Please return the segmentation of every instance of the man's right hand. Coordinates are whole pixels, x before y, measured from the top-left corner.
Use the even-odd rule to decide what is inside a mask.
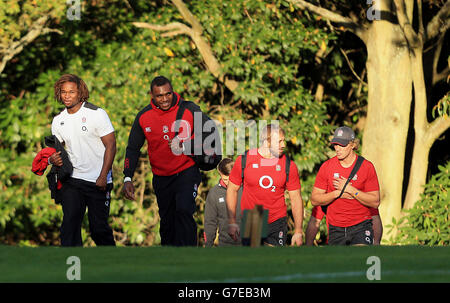
[[[238,241],[240,233],[240,229],[238,224],[234,223],[229,223],[228,226],[228,233],[230,236],[234,241]]]
[[[53,165],[59,166],[59,167],[63,165],[63,162],[61,156],[60,157],[61,152],[60,151],[52,154],[49,158],[49,163]]]
[[[123,190],[122,190],[126,198],[130,200],[135,200],[135,196],[134,193],[135,189],[133,183],[130,181],[128,181],[124,183]]]

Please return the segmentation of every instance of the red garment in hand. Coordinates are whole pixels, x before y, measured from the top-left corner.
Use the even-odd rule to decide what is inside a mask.
[[[43,149],[35,156],[35,157],[32,164],[32,172],[40,176],[42,176],[44,173],[48,165],[48,159],[52,154],[56,152],[56,149],[48,147]]]
[[[48,147],[43,149],[35,156],[35,157],[32,164],[32,172],[36,174],[37,175],[42,176],[44,173],[46,169],[49,164],[48,159],[52,154],[56,152],[55,148]],[[58,179],[57,185],[57,189],[60,189],[62,186],[61,182]]]

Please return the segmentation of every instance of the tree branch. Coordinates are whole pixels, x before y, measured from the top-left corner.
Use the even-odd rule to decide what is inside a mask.
[[[161,35],[165,37],[175,36],[179,34],[186,34],[192,39],[200,53],[209,71],[230,90],[233,91],[237,88],[239,84],[238,82],[227,78],[222,71],[220,64],[214,54],[211,47],[204,37],[202,36],[203,28],[194,15],[189,10],[181,0],[174,0],[172,1],[185,19],[193,27],[190,27],[182,23],[176,22],[165,25],[158,25],[139,22],[133,22],[132,24],[140,28],[145,28],[165,32]]]
[[[338,14],[326,9],[314,5],[306,1],[302,0],[289,0],[292,4],[302,9],[306,9],[319,15],[333,22],[337,23],[348,24],[352,24],[357,25],[352,19],[344,17]]]
[[[428,128],[426,134],[426,142],[431,146],[435,140],[437,140],[449,127],[450,129],[450,120],[449,116],[444,114],[444,115],[439,117],[432,122],[428,124]]]
[[[425,32],[424,28],[423,17],[423,13],[422,0],[417,0],[418,15],[419,27],[419,34],[422,38],[423,41],[424,39]]]
[[[305,9],[314,13],[332,22],[337,23],[345,28],[345,29],[350,31],[357,35],[359,38],[365,42],[365,31],[363,27],[355,22],[350,18],[344,17],[338,14],[326,9],[312,4],[306,1],[302,0],[287,0],[295,6],[301,9]]]
[[[444,79],[446,79],[449,74],[449,66],[450,64],[447,64],[446,68],[440,72],[438,72],[438,65],[441,54],[442,49],[445,35],[441,35],[438,40],[433,59],[432,70],[432,84],[433,86]]]
[[[0,74],[2,73],[5,67],[7,62],[9,61],[16,55],[22,51],[24,47],[36,39],[38,36],[52,32],[55,32],[62,35],[62,32],[56,29],[52,29],[44,27],[45,23],[49,20],[49,16],[46,15],[41,17],[32,24],[27,34],[18,41],[12,42],[9,47],[6,48],[6,50],[2,51],[3,55],[1,59],[0,66]]]
[[[430,40],[441,34],[445,33],[450,26],[450,1],[447,1],[437,14],[434,16],[432,20],[428,23],[426,31],[426,41]]]
[[[173,3],[177,8],[185,20],[191,25],[193,30],[198,33],[202,33],[203,32],[203,28],[197,19],[190,11],[184,3],[183,1],[179,0],[172,0]]]
[[[160,25],[152,24],[141,22],[132,22],[133,25],[139,28],[152,29],[150,30],[169,32],[162,34],[167,36],[171,33],[175,32],[178,34],[186,34],[190,36],[192,35],[192,29],[187,26],[184,24],[177,22],[172,23],[165,25]],[[172,37],[176,34],[171,34]]]
[[[408,17],[407,14],[404,1],[400,0],[394,0],[396,12],[400,28],[401,28],[408,42],[409,46],[413,49],[421,48],[423,45],[419,35],[415,32],[412,26],[411,21]]]
[[[442,81],[446,79],[450,76],[450,69],[448,64],[447,67],[445,69],[438,73],[433,74],[433,78],[432,83],[434,85],[441,81]]]
[[[63,33],[63,32],[57,29],[48,28],[44,28],[42,31],[41,35],[42,33],[42,35],[50,33],[56,33],[60,35],[64,34]]]
[[[344,50],[341,49],[343,48],[339,48],[344,57],[345,58],[348,65],[351,70],[351,71],[356,78],[360,81],[360,83],[364,84],[365,86],[369,85],[364,81],[363,81],[355,71],[347,55]]]

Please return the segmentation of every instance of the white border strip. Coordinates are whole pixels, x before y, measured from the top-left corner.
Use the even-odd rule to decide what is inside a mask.
[[[352,272],[339,272],[317,273],[309,273],[311,274],[300,273],[287,275],[275,276],[256,277],[240,278],[231,278],[220,280],[212,280],[190,281],[183,281],[183,283],[226,283],[257,282],[289,282],[293,280],[302,279],[324,280],[336,278],[355,277],[366,277],[366,271],[354,271]],[[426,270],[422,271],[406,270],[393,270],[385,271],[381,270],[381,281],[383,276],[402,275],[400,276],[409,275],[434,275],[432,276],[441,275],[450,275],[450,270]],[[450,277],[448,279],[450,282]]]

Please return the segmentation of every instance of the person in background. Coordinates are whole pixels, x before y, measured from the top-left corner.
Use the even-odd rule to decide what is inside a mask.
[[[212,247],[215,243],[216,235],[218,232],[218,246],[222,246],[241,245],[240,241],[234,241],[228,233],[228,213],[226,203],[226,193],[229,182],[229,176],[234,164],[233,160],[229,158],[223,158],[216,168],[220,176],[219,183],[214,186],[208,193],[205,204],[204,225],[205,247]],[[237,212],[237,224],[240,224],[240,202],[242,191],[239,191],[238,195]]]

